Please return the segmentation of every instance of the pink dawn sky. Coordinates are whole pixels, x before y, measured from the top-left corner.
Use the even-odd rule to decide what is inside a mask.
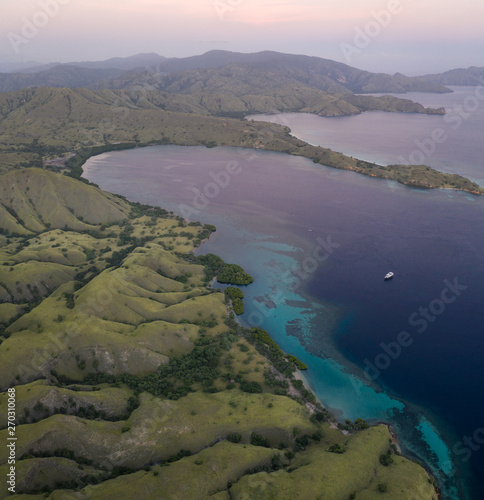
[[[366,70],[415,74],[442,71],[457,67],[484,66],[484,2],[478,0],[401,0],[302,0],[67,0],[3,0],[0,21],[0,62],[20,61],[61,62],[88,60],[101,60],[117,56],[123,57],[143,52],[154,52],[167,57],[182,57],[199,54],[214,49],[248,52],[267,50],[311,55],[337,60]]]

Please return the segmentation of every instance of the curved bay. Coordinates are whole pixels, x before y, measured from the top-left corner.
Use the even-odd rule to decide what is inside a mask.
[[[106,154],[88,160],[84,175],[104,189],[144,203],[160,205],[193,220],[215,224],[218,230],[200,252],[214,251],[228,261],[239,263],[257,279],[246,290],[244,322],[266,328],[282,348],[297,355],[310,366],[305,377],[320,398],[344,418],[364,418],[392,423],[396,427],[404,449],[423,460],[437,476],[450,499],[467,483],[468,465],[453,449],[460,437],[482,427],[484,383],[480,358],[484,343],[477,326],[484,321],[484,313],[479,303],[484,271],[482,255],[484,200],[456,192],[412,190],[394,183],[314,165],[310,160],[262,151],[221,148],[162,146]],[[410,316],[440,297],[446,281],[455,282],[467,288],[420,333],[409,322]],[[364,374],[367,359],[373,364],[386,345],[390,347],[404,330],[413,340],[381,371],[374,381]],[[471,459],[473,466],[482,466],[482,455],[475,451]],[[391,269],[397,274],[392,282],[383,282],[383,277]]]

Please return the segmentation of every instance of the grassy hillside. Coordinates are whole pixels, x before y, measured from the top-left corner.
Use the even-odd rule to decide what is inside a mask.
[[[263,149],[308,157],[321,164],[335,168],[348,169],[367,175],[395,180],[407,185],[424,188],[446,188],[461,189],[476,194],[483,194],[484,190],[474,183],[460,176],[445,174],[425,166],[382,166],[358,160],[325,148],[312,146],[291,136],[288,128],[273,124],[253,122],[225,117],[200,115],[200,102],[193,95],[179,96],[184,102],[156,92],[138,93],[105,90],[97,91],[43,88],[0,94],[0,140],[4,153],[0,158],[0,172],[30,166],[47,166],[51,169],[80,177],[82,164],[89,156],[106,151],[153,144],[228,146]],[[348,102],[331,95],[326,103],[316,100],[312,102],[313,110],[327,105],[326,112],[335,114],[342,109],[356,109],[351,101],[363,108],[365,100],[377,99],[369,96],[350,96]],[[8,230],[13,231],[16,225],[11,213],[0,205],[0,213]],[[210,96],[205,99],[214,106],[218,103],[216,96]],[[191,112],[185,112],[187,102],[191,103]],[[254,96],[255,100],[264,102],[263,96]],[[184,112],[171,110],[178,107],[182,108]],[[23,202],[23,208],[28,211],[27,203]],[[69,169],[64,168],[67,157]],[[75,151],[82,153],[72,158]],[[391,100],[384,105],[393,105]],[[65,159],[54,160],[60,156]]]
[[[0,440],[7,441],[8,387],[16,388],[16,498],[161,498],[194,498],[285,498],[309,498],[330,494],[332,498],[370,498],[380,483],[387,484],[392,498],[436,499],[434,484],[423,469],[396,454],[386,427],[368,428],[362,420],[348,426],[349,434],[343,434],[307,389],[294,379],[295,361],[276,349],[264,333],[242,329],[228,312],[225,295],[208,287],[211,275],[191,252],[214,228],[188,223],[164,210],[130,203],[77,180],[40,169],[27,169],[3,174],[1,200],[7,216],[0,218],[3,235],[0,241],[0,336]],[[8,470],[8,448],[0,448],[0,473],[4,478]],[[0,487],[1,498],[8,494],[5,481]]]
[[[3,207],[13,218],[7,218],[11,233],[19,232],[25,234],[44,231],[46,229],[72,229],[78,231],[93,229],[95,225],[115,221],[119,221],[126,217],[128,210],[126,203],[114,196],[94,188],[89,188],[65,176],[59,176],[47,171],[42,172],[37,169],[24,169],[20,171],[13,171],[2,177],[2,183],[0,187],[0,199]]]

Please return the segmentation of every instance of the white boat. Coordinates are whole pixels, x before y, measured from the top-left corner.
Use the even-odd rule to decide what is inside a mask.
[[[385,275],[384,280],[388,280],[394,277],[394,273],[393,272],[389,272]]]

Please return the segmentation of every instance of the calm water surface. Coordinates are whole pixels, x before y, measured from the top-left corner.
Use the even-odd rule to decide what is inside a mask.
[[[330,118],[298,113],[290,113],[279,115],[258,115],[247,118],[251,119],[269,121],[283,124],[291,128],[292,134],[312,144],[327,147],[358,158],[383,164],[426,164],[441,171],[463,175],[484,186],[484,160],[482,143],[484,139],[484,87],[451,87],[455,92],[451,94],[430,94],[424,93],[392,94],[398,97],[411,99],[429,107],[436,108],[445,107],[447,115],[443,116],[437,115],[404,114],[379,112],[369,112],[354,116]]]
[[[244,290],[247,305],[242,321],[268,329],[284,350],[292,352],[308,363],[307,381],[322,400],[342,418],[365,418],[394,424],[405,451],[423,460],[439,479],[447,498],[480,498],[479,493],[457,493],[479,482],[484,460],[479,444],[462,441],[484,427],[484,377],[482,367],[484,310],[481,306],[484,274],[483,233],[484,199],[450,191],[423,191],[406,188],[397,184],[319,166],[306,159],[261,151],[220,148],[162,146],[100,155],[87,162],[84,176],[109,191],[119,193],[139,202],[161,205],[190,219],[216,224],[218,230],[200,252],[214,251],[228,261],[242,264],[257,280]],[[371,113],[348,118],[347,123],[366,117],[379,120],[409,119],[408,128],[414,129],[414,119],[443,119],[439,117]],[[374,161],[383,161],[391,125],[375,142]],[[349,146],[364,158],[367,136]],[[291,117],[307,132],[306,116]],[[337,118],[324,125],[335,136],[334,128],[342,119]],[[383,282],[383,276],[391,269],[396,275],[392,282]],[[455,156],[447,159],[450,170],[460,163]],[[310,126],[323,133],[318,117],[308,117],[317,121]],[[441,99],[460,99],[455,94],[431,97]],[[467,161],[479,178],[479,164]],[[407,150],[414,145],[413,136],[407,142]]]

